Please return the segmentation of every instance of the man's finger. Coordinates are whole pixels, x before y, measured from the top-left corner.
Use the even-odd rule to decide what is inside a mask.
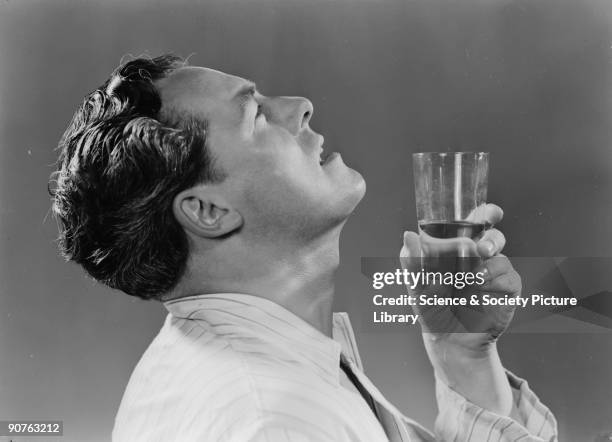
[[[420,265],[421,249],[420,237],[415,232],[409,231],[405,231],[403,238],[403,245],[400,251],[400,261],[402,268],[410,270]]]
[[[489,203],[485,207],[484,214],[484,218],[487,223],[494,225],[500,222],[503,218],[504,213],[501,208],[495,204]]]
[[[477,244],[477,250],[481,257],[488,258],[496,255],[500,253],[503,249],[506,243],[505,235],[500,231],[496,229],[490,229],[485,232]]]
[[[510,294],[517,294],[521,292],[522,287],[522,283],[520,275],[515,270],[511,268],[508,272],[500,274],[493,279],[487,280],[480,290],[493,294],[497,293],[505,295]]]
[[[405,257],[421,257],[421,244],[419,236],[417,233],[410,231],[405,231],[403,237],[403,246],[402,250],[405,251]]]
[[[491,225],[494,225],[498,223],[502,220],[504,213],[502,209],[497,204],[487,203],[489,204],[484,204],[477,207],[473,210],[471,212],[465,220],[470,222],[477,223],[487,223]]]
[[[514,270],[512,265],[509,259],[505,256],[500,254],[496,256],[489,259],[484,260],[481,265],[481,271],[485,271],[485,281],[489,281]]]

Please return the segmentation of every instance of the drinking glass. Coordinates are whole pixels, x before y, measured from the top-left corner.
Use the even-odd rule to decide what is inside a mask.
[[[423,152],[413,154],[413,160],[417,216],[420,229],[433,237],[440,238],[466,237],[477,239],[489,226],[486,221],[485,208],[487,193],[489,154],[485,152]]]

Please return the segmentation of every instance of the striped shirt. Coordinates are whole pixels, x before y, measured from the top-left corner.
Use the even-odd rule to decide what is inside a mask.
[[[554,417],[529,388],[526,382],[508,372],[508,378],[515,391],[517,420],[490,412],[476,406],[436,379],[436,394],[439,410],[434,434],[401,413],[390,403],[364,374],[352,329],[346,313],[334,313],[332,340],[292,313],[275,303],[260,297],[242,294],[215,294],[188,297],[164,303],[170,313],[161,330],[142,357],[131,376],[115,420],[113,442],[159,441],[268,442],[346,441],[367,442],[390,441],[492,441],[556,441],[556,423]]]

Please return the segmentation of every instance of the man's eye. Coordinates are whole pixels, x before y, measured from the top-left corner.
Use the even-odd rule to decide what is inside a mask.
[[[258,103],[257,110],[255,118],[257,118],[263,115],[263,107],[260,103],[259,105]]]

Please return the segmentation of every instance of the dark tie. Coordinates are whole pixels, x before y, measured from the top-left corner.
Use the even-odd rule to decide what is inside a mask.
[[[374,401],[369,393],[363,386],[357,378],[343,358],[340,358],[340,366],[351,382],[352,382],[371,409],[375,416],[378,417],[376,410]]]

